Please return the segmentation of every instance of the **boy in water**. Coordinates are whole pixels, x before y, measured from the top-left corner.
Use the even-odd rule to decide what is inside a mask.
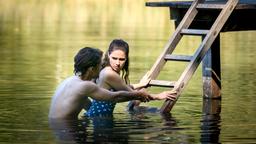
[[[98,77],[99,72],[101,64],[102,51],[93,48],[85,47],[80,50],[77,54],[74,59],[75,64],[74,65],[74,71],[75,75],[68,78],[61,83],[56,90],[51,103],[49,114],[49,119],[77,119],[80,112],[83,108],[87,111],[91,104],[91,103],[88,97],[97,100],[116,102],[123,102],[131,100],[138,100],[146,102],[155,98],[144,91],[134,91],[130,92],[124,91],[111,92],[105,89],[101,88],[91,81],[93,79]],[[166,98],[171,100],[176,99],[172,92],[165,92]]]

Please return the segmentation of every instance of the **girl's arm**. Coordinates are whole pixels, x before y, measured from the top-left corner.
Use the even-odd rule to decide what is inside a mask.
[[[99,79],[100,85],[102,84],[109,85],[107,86],[111,89],[114,89],[116,91],[124,90],[125,91],[133,91],[133,89],[129,86],[126,84],[125,83],[117,73],[111,70],[106,69],[106,70],[101,73]]]
[[[139,83],[135,84],[132,85],[134,89],[139,89],[147,87],[150,81],[150,79],[149,72],[147,72],[140,81]]]

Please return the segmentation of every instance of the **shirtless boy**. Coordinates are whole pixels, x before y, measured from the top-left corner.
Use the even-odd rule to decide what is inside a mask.
[[[85,47],[80,50],[77,54],[74,59],[75,64],[74,65],[74,71],[75,75],[70,77],[65,80],[58,86],[52,99],[49,114],[49,119],[77,119],[79,114],[83,108],[87,110],[90,106],[91,103],[88,97],[97,100],[116,102],[123,102],[133,100],[139,100],[143,102],[146,102],[155,98],[144,91],[134,91],[130,92],[124,91],[111,92],[98,86],[93,82],[91,80],[98,77],[99,72],[100,68],[102,55],[102,51],[93,48]],[[166,98],[171,100],[176,99],[172,92],[166,92]]]

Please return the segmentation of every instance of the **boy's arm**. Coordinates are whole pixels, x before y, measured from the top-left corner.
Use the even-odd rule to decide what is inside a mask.
[[[148,100],[152,99],[149,94],[144,91],[131,91],[133,92],[122,91],[112,92],[99,87],[95,84],[91,82],[86,82],[86,85],[83,87],[85,88],[83,93],[87,96],[92,98],[96,100],[103,101],[119,102],[123,102],[131,100],[139,100],[145,102],[150,101]]]
[[[89,110],[90,107],[92,102],[91,101],[89,98],[87,98],[84,104],[84,108],[86,111]]]

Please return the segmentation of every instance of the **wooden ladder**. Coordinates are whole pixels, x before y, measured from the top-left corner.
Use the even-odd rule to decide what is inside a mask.
[[[161,108],[161,113],[166,113],[170,112],[172,108],[178,99],[178,98],[193,75],[206,53],[220,32],[223,26],[229,17],[239,0],[229,0],[223,4],[219,4],[211,2],[212,3],[203,2],[206,0],[195,0],[193,2],[180,23],[166,45],[165,44],[164,50],[158,58],[150,70],[144,76],[140,81],[148,81],[148,86],[152,86],[169,87],[173,88],[173,90],[177,91],[177,96],[175,101],[167,100],[164,103]],[[155,80],[158,75],[166,62],[171,60],[176,61],[180,61],[189,62],[189,63],[183,72],[177,82],[169,81]],[[190,25],[199,11],[199,9],[221,9],[220,13],[213,24],[210,30],[194,29],[188,29]],[[172,53],[181,39],[183,35],[198,35],[203,36],[203,40],[195,52],[193,56],[177,55],[172,55]]]

